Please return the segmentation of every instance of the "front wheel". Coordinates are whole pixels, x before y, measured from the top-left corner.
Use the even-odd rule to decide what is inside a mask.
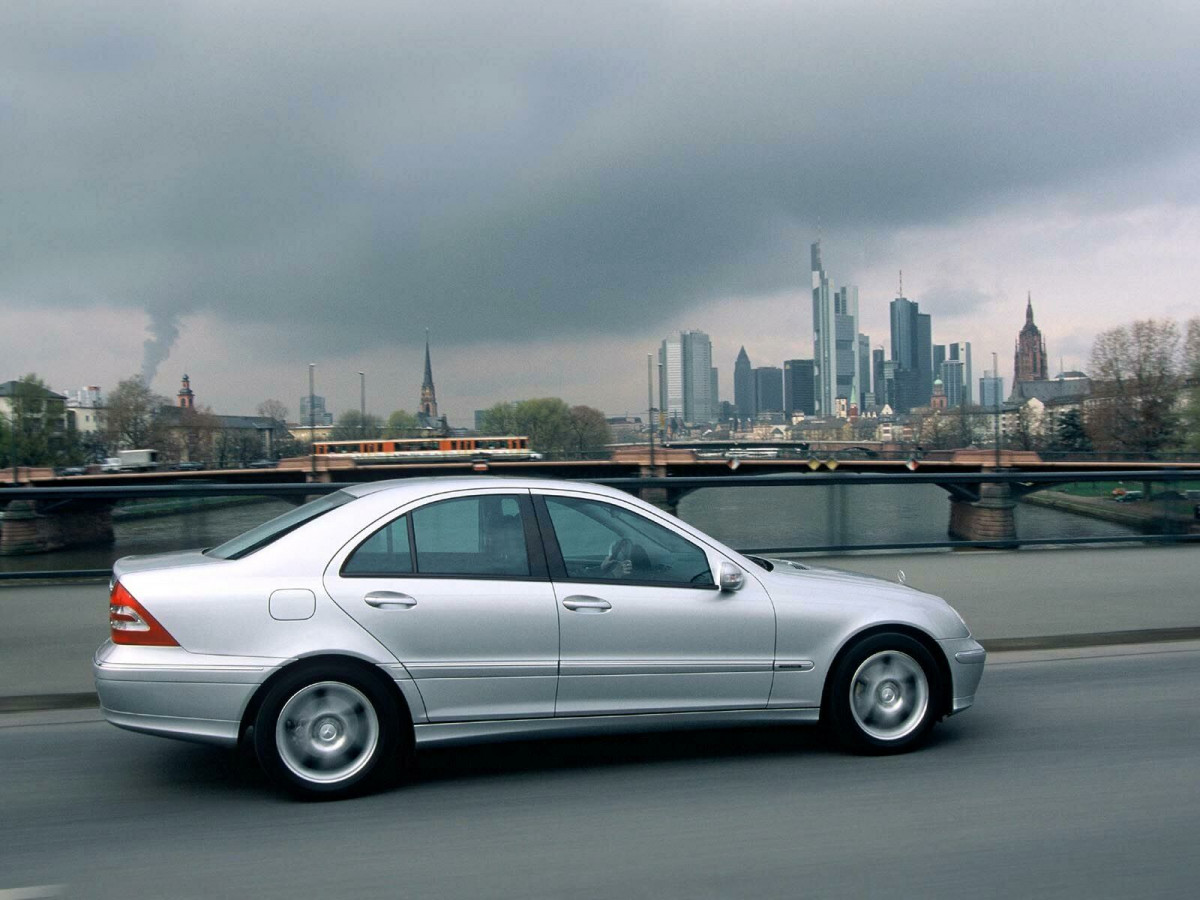
[[[903,634],[884,633],[868,637],[852,648],[841,660],[832,674],[825,710],[834,736],[845,748],[862,753],[894,753],[913,749],[924,741],[936,720],[941,687],[937,667],[928,650],[916,640]]]
[[[300,796],[331,798],[348,795],[374,785],[395,761],[399,733],[397,704],[384,687],[352,665],[332,665],[297,669],[272,687],[265,698],[255,720],[254,739],[256,755],[269,777]]]

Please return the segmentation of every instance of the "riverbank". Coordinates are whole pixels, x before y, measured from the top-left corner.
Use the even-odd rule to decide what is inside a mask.
[[[1125,525],[1145,533],[1200,534],[1200,521],[1196,517],[1197,503],[1189,500],[1141,500],[1119,503],[1108,497],[1074,495],[1059,491],[1045,490],[1026,495],[1019,502],[1081,516]]]

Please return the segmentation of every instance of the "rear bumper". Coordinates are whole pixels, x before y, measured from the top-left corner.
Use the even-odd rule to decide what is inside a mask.
[[[93,672],[102,711],[108,721],[121,728],[143,733],[226,746],[236,745],[239,735],[241,719],[254,692],[283,660],[194,654],[177,647],[154,647],[118,646],[108,641],[97,650],[93,660]]]
[[[951,674],[952,687],[951,702],[948,714],[952,715],[969,707],[973,704],[976,691],[982,677],[987,651],[973,638],[945,640],[939,642],[947,658]]]

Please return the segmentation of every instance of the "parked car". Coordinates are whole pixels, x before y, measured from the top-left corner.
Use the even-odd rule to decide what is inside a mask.
[[[904,585],[795,562],[744,556],[656,507],[614,489],[576,482],[456,476],[367,483],[328,494],[211,549],[122,558],[114,565],[110,604],[111,637],[95,653],[94,676],[106,719],[132,731],[251,748],[271,778],[299,794],[333,796],[364,789],[389,775],[413,747],[500,738],[746,724],[822,722],[847,749],[868,753],[904,752],[920,745],[936,721],[972,705],[986,655],[958,614],[944,601]]]
[[[176,471],[200,471],[206,468],[203,463],[196,461],[181,461],[171,465],[169,469]]]
[[[67,466],[58,470],[58,475],[65,477],[83,475],[87,473],[87,468],[84,466]]]
[[[247,468],[276,468],[278,465],[278,461],[264,458],[255,460],[247,464]]]

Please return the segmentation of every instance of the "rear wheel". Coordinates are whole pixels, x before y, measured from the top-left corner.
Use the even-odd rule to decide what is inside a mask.
[[[825,711],[834,736],[846,749],[866,753],[894,753],[913,749],[924,741],[936,720],[941,687],[937,667],[928,650],[916,640],[903,634],[885,633],[868,637],[855,646],[842,658],[832,675]]]
[[[254,744],[257,758],[270,777],[299,796],[331,798],[349,795],[377,785],[383,777],[395,771],[400,740],[399,709],[394,697],[379,681],[352,664],[329,663],[296,669],[270,688],[255,719]]]

